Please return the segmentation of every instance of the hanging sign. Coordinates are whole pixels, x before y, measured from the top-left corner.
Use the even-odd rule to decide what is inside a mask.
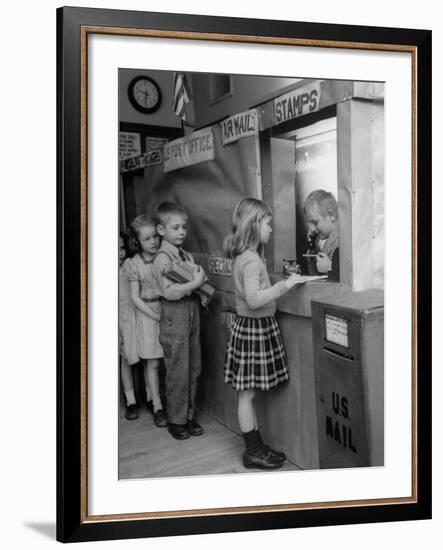
[[[161,150],[154,150],[137,156],[122,160],[120,163],[120,172],[127,172],[132,171],[149,166],[161,164]]]
[[[282,95],[274,100],[274,108],[275,120],[277,124],[289,120],[293,119],[306,114],[314,112],[319,110],[320,98],[320,83],[315,81],[312,85],[296,89]]]
[[[248,136],[257,135],[258,131],[257,112],[255,108],[251,110],[237,114],[221,122],[222,132],[222,142],[223,146]]]
[[[128,158],[134,157],[141,154],[140,134],[131,132],[119,132],[119,157],[121,161]]]
[[[214,144],[212,128],[206,128],[201,130],[194,132],[186,137],[169,142],[164,147],[164,172],[168,172],[174,170],[214,159]]]
[[[148,151],[160,149],[162,149],[164,145],[168,142],[168,139],[166,138],[150,137],[146,137],[145,142],[145,150]]]

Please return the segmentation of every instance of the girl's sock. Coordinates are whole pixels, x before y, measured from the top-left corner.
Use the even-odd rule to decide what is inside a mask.
[[[153,405],[152,396],[150,388],[148,384],[146,384],[145,387],[146,393],[146,397],[147,405],[149,410],[153,411]]]
[[[258,441],[260,444],[260,446],[263,446],[264,444],[259,428],[254,428],[255,433],[256,431]]]
[[[158,399],[153,399],[153,406],[154,412],[156,412],[161,409],[163,408],[162,405],[160,398],[157,400]]]
[[[245,432],[242,434],[245,442],[246,452],[253,454],[257,452],[262,448],[263,444],[261,440],[260,433],[255,429],[248,432]]]
[[[130,390],[124,391],[125,396],[126,398],[126,402],[127,406],[133,405],[136,404],[135,394],[134,393],[134,389],[132,389]]]

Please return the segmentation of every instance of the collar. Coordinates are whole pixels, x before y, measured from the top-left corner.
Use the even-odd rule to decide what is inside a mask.
[[[167,241],[163,241],[161,246],[159,250],[163,249],[175,259],[189,262],[193,262],[192,255],[183,248],[180,248],[172,244]]]
[[[331,232],[326,241],[324,246],[323,251],[326,254],[331,258],[336,249],[339,245],[339,235],[338,228],[334,228]]]
[[[148,260],[143,256],[142,252],[139,252],[137,253],[141,260],[144,264],[152,264],[153,262],[153,258],[152,260]]]

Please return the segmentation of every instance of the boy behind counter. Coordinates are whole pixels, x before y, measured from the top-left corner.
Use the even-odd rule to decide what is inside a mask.
[[[156,255],[153,266],[153,272],[162,296],[159,339],[164,351],[166,374],[165,381],[168,430],[172,437],[179,440],[187,439],[191,436],[198,436],[203,433],[203,429],[194,418],[194,411],[197,380],[201,370],[200,327],[199,299],[191,293],[201,286],[206,278],[203,269],[195,264],[191,254],[183,249],[182,245],[187,235],[187,215],[182,207],[172,202],[163,202],[158,207],[156,213],[158,221],[157,230],[162,238],[162,244]],[[185,261],[194,268],[194,279],[188,283],[180,284],[172,282],[163,274],[164,270],[170,263],[177,261]]]
[[[316,263],[316,267],[319,273],[328,273],[328,279],[332,281],[339,281],[339,238],[338,215],[338,207],[337,202],[332,193],[322,190],[315,190],[309,194],[305,201],[303,210],[311,233],[316,235],[318,239],[325,241],[322,251],[317,254]]]

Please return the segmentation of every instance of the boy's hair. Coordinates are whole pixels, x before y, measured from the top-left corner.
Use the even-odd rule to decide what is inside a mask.
[[[310,193],[305,200],[303,210],[305,214],[310,206],[311,207],[315,202],[317,204],[322,215],[325,216],[329,214],[335,216],[335,218],[338,218],[338,206],[337,201],[332,193],[319,189],[320,190],[315,190]]]
[[[157,222],[162,225],[165,226],[168,220],[168,217],[175,214],[180,215],[187,218],[187,214],[183,207],[176,203],[169,201],[164,201],[157,207],[156,212]]]
[[[130,247],[135,253],[141,250],[140,243],[138,237],[140,228],[144,226],[151,226],[156,228],[156,220],[152,216],[146,215],[139,215],[132,221],[129,228],[130,242]]]
[[[272,212],[269,206],[263,201],[250,197],[246,197],[239,201],[234,210],[232,221],[232,232],[226,239],[224,245],[225,252],[228,258],[234,258],[242,253],[249,248],[257,250],[260,255],[262,251],[262,247],[260,243],[260,225],[263,219],[267,217],[272,217]]]

